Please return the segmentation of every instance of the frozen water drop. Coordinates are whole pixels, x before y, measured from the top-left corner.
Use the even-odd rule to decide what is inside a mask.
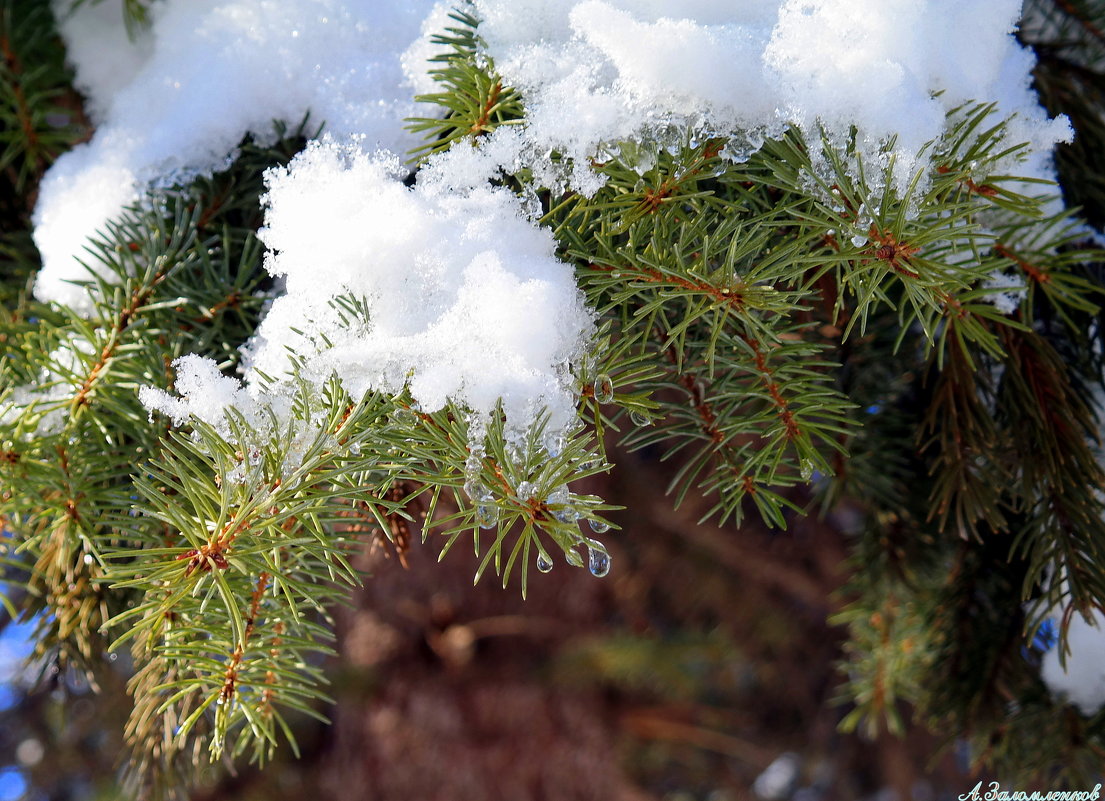
[[[477,503],[491,499],[492,495],[485,485],[477,479],[471,478],[464,483],[463,488],[466,495],[473,501]]]
[[[868,237],[863,235],[858,234],[850,238],[853,246],[857,247],[861,247],[868,243]]]
[[[581,516],[578,510],[568,505],[570,503],[571,497],[567,485],[560,485],[546,500],[546,504],[550,506],[558,506],[559,508],[552,510],[555,518],[562,523],[575,523]]]
[[[553,563],[544,553],[539,553],[536,561],[536,565],[539,572],[543,573],[547,573],[551,571],[553,567]]]
[[[525,481],[517,485],[516,494],[519,499],[525,501],[535,496],[536,490],[535,486],[531,482]]]
[[[610,530],[610,524],[598,519],[589,519],[588,523],[592,531],[597,534],[603,534]]]
[[[548,438],[545,443],[545,448],[550,458],[557,458],[563,451],[566,444],[566,438],[562,435],[555,435]]]
[[[600,577],[604,577],[609,573],[610,567],[610,559],[609,554],[604,551],[594,548],[588,547],[588,567],[593,576]]]
[[[803,481],[809,481],[812,479],[814,472],[814,466],[813,461],[807,458],[802,460],[800,464],[800,474]]]
[[[578,510],[572,507],[566,507],[554,512],[554,516],[559,522],[571,524],[577,522],[581,516]]]
[[[493,528],[497,525],[499,516],[497,507],[490,505],[479,505],[476,510],[476,521],[480,528],[485,529],[489,529]]]
[[[601,374],[596,379],[594,383],[594,397],[597,402],[601,404],[606,404],[611,403],[614,399],[614,390],[613,383],[610,377],[605,374]]]
[[[361,446],[359,442],[353,441],[349,446],[349,451],[350,455],[355,456],[360,456],[362,451]]]

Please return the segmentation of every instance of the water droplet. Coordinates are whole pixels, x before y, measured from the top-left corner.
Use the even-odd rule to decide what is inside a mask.
[[[393,420],[397,423],[403,425],[414,425],[419,419],[417,414],[413,409],[404,407],[398,407],[393,414]]]
[[[610,559],[609,554],[599,549],[588,547],[588,567],[593,576],[600,577],[604,577],[609,573],[610,567]]]
[[[813,461],[807,458],[802,460],[800,464],[800,474],[803,481],[809,481],[812,479],[814,472],[814,466]]]
[[[536,565],[539,572],[543,573],[547,573],[551,571],[553,567],[553,563],[544,553],[539,553],[536,561]]]
[[[530,482],[521,482],[516,489],[516,494],[519,499],[525,501],[535,496],[536,490],[535,486]]]
[[[652,423],[651,419],[647,416],[637,411],[630,412],[630,419],[637,427],[646,427],[651,425]]]
[[[603,534],[610,530],[610,524],[598,519],[589,519],[589,525],[592,531],[597,534]]]
[[[601,466],[601,461],[596,458],[590,458],[580,462],[579,467],[581,471],[591,471],[599,469]]]
[[[349,446],[349,451],[350,455],[355,456],[360,456],[362,451],[361,446],[359,442],[353,441]]]
[[[582,567],[584,563],[580,554],[573,548],[570,548],[564,552],[565,557],[565,561],[570,565],[574,567]]]
[[[857,234],[851,238],[851,242],[853,246],[857,247],[861,247],[866,244],[867,244],[868,240],[867,236]]]
[[[596,401],[601,404],[606,404],[611,403],[614,399],[614,388],[611,378],[605,374],[600,374],[596,379],[594,383],[594,396]]]
[[[477,502],[485,501],[491,499],[492,495],[485,485],[476,478],[471,478],[464,483],[463,488],[464,492],[472,501]]]
[[[499,516],[497,507],[490,505],[479,505],[476,510],[476,521],[480,528],[485,529],[489,529],[493,528],[497,525]]]

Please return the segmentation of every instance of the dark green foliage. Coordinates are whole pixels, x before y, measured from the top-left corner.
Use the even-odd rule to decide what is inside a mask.
[[[1026,21],[1020,32],[1021,40],[1032,47],[1038,59],[1034,82],[1042,103],[1052,114],[1065,113],[1078,133],[1073,143],[1058,147],[1057,161],[1066,198],[1070,204],[1083,207],[1087,220],[1100,229],[1105,221],[1105,157],[1098,144],[1105,140],[1105,123],[1100,112],[1105,100],[1105,6],[1098,0],[1030,0],[1026,5]]]
[[[97,675],[106,648],[129,645],[135,661],[128,778],[133,788],[167,794],[206,758],[243,757],[262,763],[292,733],[295,716],[322,716],[330,612],[361,579],[348,558],[368,537],[404,552],[414,528],[440,541],[442,556],[468,538],[479,560],[477,580],[489,571],[527,592],[531,568],[563,559],[601,575],[609,563],[599,532],[617,528],[616,505],[573,490],[572,481],[612,469],[606,448],[613,443],[671,461],[671,501],[704,498],[706,516],[739,523],[753,513],[780,529],[809,507],[852,514],[850,575],[837,621],[848,629],[845,727],[903,729],[905,712],[973,742],[980,763],[1021,778],[1082,777],[1104,745],[1101,716],[1088,721],[1050,695],[1021,651],[1044,616],[1069,616],[1105,606],[1105,542],[1094,394],[1102,384],[1101,252],[1087,246],[1080,226],[997,168],[1021,150],[988,105],[967,105],[949,114],[947,135],[929,145],[933,163],[898,192],[889,165],[862,164],[853,145],[807,141],[794,129],[738,164],[721,158],[724,139],[692,140],[652,155],[639,143],[610,143],[607,161],[590,165],[606,182],[591,198],[539,185],[529,169],[501,177],[504,184],[535,198],[596,315],[599,333],[590,356],[575,368],[579,425],[551,441],[542,418],[518,441],[496,416],[479,439],[464,408],[423,412],[406,392],[350,397],[335,378],[321,387],[298,382],[277,399],[292,411],[173,428],[138,402],[140,387],[171,387],[173,358],[193,352],[213,358],[231,376],[270,290],[256,236],[263,169],[290,159],[309,131],[278,130],[273,149],[246,142],[229,170],[153,197],[106,228],[88,250],[109,276],[88,283],[97,308],[90,318],[29,300],[24,288],[37,263],[27,232],[34,185],[50,161],[83,133],[79,124],[53,125],[73,98],[50,16],[33,3],[14,2],[2,9],[3,218],[13,225],[0,250],[5,312],[0,324],[0,514],[11,535],[2,554],[10,614],[38,621],[39,653]],[[1061,155],[1068,195],[1100,220],[1099,170],[1078,181],[1070,160],[1093,165],[1105,148],[1100,85],[1101,8],[1074,1],[1036,4],[1059,25],[1024,34],[1042,53],[1039,79],[1045,100],[1072,114],[1083,150]],[[474,147],[501,125],[525,125],[525,101],[478,54],[478,21],[461,11],[440,39],[439,92],[424,96],[442,115],[410,121],[426,138],[415,165],[449,147]],[[1024,298],[1002,310],[995,272],[1023,282]],[[365,316],[364,301],[350,296],[335,305],[350,320]],[[637,676],[649,653],[628,648],[636,663],[605,668]],[[145,4],[131,1],[126,19],[141,25]],[[1049,741],[1029,753],[1040,731]]]
[[[302,144],[302,129],[291,133],[280,129],[276,148],[260,148],[246,142],[233,169],[160,197],[150,211],[135,210],[109,228],[89,251],[115,278],[99,282],[97,312],[87,320],[62,309],[21,299],[11,311],[2,333],[11,344],[0,359],[0,395],[7,404],[22,392],[28,410],[19,420],[5,421],[0,466],[5,525],[21,544],[6,561],[6,581],[25,586],[19,594],[22,617],[37,621],[38,652],[63,666],[74,663],[95,675],[108,643],[102,627],[141,596],[125,587],[109,589],[105,568],[112,554],[127,554],[146,539],[161,537],[162,525],[135,510],[135,466],[159,451],[165,428],[152,425],[136,394],[140,385],[170,386],[172,358],[198,350],[231,367],[238,359],[237,348],[255,329],[268,279],[260,264],[261,248],[253,232],[262,220],[258,202],[262,168],[287,160]],[[152,670],[149,662],[138,675],[166,681]],[[140,718],[131,739],[142,745]]]
[[[4,205],[28,198],[28,191],[42,171],[62,152],[68,149],[87,129],[79,103],[69,85],[70,74],[65,64],[65,51],[54,30],[49,4],[30,0],[18,0],[0,5],[0,175],[3,181],[0,196]],[[3,209],[6,215],[18,209]]]
[[[5,315],[18,306],[20,294],[37,269],[39,258],[30,238],[30,217],[39,177],[58,155],[71,147],[88,133],[79,98],[70,86],[71,73],[65,63],[64,47],[56,34],[48,4],[34,0],[13,0],[0,4],[0,305]]]

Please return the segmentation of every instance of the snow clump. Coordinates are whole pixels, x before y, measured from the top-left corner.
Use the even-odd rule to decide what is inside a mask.
[[[837,146],[845,144],[852,126],[858,128],[857,149],[866,164],[886,164],[893,157],[895,188],[903,192],[915,172],[927,165],[924,145],[945,132],[948,111],[970,101],[995,101],[999,117],[1011,117],[1008,140],[1029,143],[1028,160],[1010,171],[1053,180],[1051,149],[1072,136],[1066,118],[1048,119],[1030,85],[1034,56],[1012,37],[1021,9],[1021,0],[749,0],[737,3],[714,0],[691,0],[674,5],[660,0],[474,0],[487,53],[508,84],[522,91],[526,106],[527,157],[539,157],[554,148],[582,166],[630,138],[675,147],[685,143],[688,129],[697,140],[712,136],[732,136],[724,155],[739,162],[791,125],[799,127],[808,142],[820,142],[819,125]],[[575,190],[591,195],[602,183],[593,173],[578,172],[568,182]]]
[[[43,180],[34,217],[36,242],[45,264],[35,284],[38,299],[65,303],[84,315],[94,308],[85,289],[70,282],[91,277],[81,261],[88,237],[154,185],[211,173],[225,164],[245,135],[270,138],[274,119],[295,125],[308,113],[334,135],[361,135],[367,142],[402,152],[415,142],[402,121],[418,111],[401,64],[402,53],[419,34],[420,24],[433,4],[428,0],[394,3],[375,0],[169,0],[150,5],[151,26],[133,44],[125,38],[120,0],[83,4],[70,15],[70,0],[53,0],[79,88],[89,96],[89,111],[98,128],[91,140],[59,158]]]
[[[286,293],[276,299],[247,350],[247,382],[262,375],[282,377],[291,373],[294,353],[307,380],[321,381],[336,373],[353,398],[372,390],[395,393],[406,386],[423,411],[436,411],[451,401],[487,419],[500,401],[510,427],[519,432],[547,407],[552,430],[563,430],[576,415],[570,364],[582,356],[593,332],[592,320],[570,266],[555,258],[555,239],[525,216],[521,202],[511,191],[479,182],[465,188],[462,174],[441,173],[447,158],[427,165],[413,189],[400,182],[405,172],[397,158],[328,139],[311,144],[287,166],[267,173],[266,223],[259,235],[269,249],[265,267],[284,282]],[[210,364],[187,362],[176,384],[182,400],[152,389],[144,393],[143,402],[182,421],[189,411],[204,420],[224,378]],[[218,403],[237,406],[234,393]]]
[[[1041,677],[1053,694],[1072,703],[1086,716],[1092,716],[1105,705],[1105,614],[1096,610],[1092,612],[1092,622],[1088,622],[1081,614],[1075,614],[1071,619],[1066,641],[1070,651],[1066,658],[1065,668],[1060,662],[1060,647],[1054,647],[1042,656]]]
[[[987,292],[981,298],[996,307],[1002,314],[1011,315],[1018,310],[1023,299],[1028,292],[1022,276],[1013,275],[1001,270],[994,270],[983,284],[982,288]]]

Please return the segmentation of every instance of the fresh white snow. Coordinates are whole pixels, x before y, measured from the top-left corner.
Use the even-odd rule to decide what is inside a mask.
[[[1017,116],[1009,131],[1012,142],[1030,142],[1029,160],[1010,171],[1022,175],[1051,178],[1050,149],[1072,135],[1065,117],[1049,121],[1029,85],[1034,56],[1011,36],[1020,13],[1021,0],[750,0],[741,3],[701,0],[673,4],[654,0],[475,0],[487,53],[508,82],[525,96],[527,158],[556,149],[581,164],[624,139],[641,139],[663,145],[680,145],[691,131],[696,137],[736,135],[725,155],[739,162],[791,125],[801,128],[809,142],[819,143],[819,125],[835,143],[844,143],[852,126],[857,128],[858,151],[870,166],[894,158],[895,185],[903,190],[917,169],[927,166],[922,147],[945,131],[947,111],[969,101],[995,102],[1000,117]],[[602,183],[579,173],[569,181],[575,190],[590,194]]]
[[[707,136],[730,136],[727,158],[744,160],[767,138],[795,125],[817,142],[819,126],[840,143],[854,125],[862,158],[894,162],[898,186],[926,166],[924,146],[945,131],[948,110],[968,100],[995,101],[1001,116],[1015,115],[1010,137],[1032,145],[1021,174],[1049,178],[1051,147],[1070,135],[1065,119],[1048,120],[1028,85],[1033,57],[1010,36],[1020,12],[1020,0],[708,0],[474,0],[464,7],[478,16],[486,56],[523,95],[527,119],[470,145],[464,142],[422,168],[415,188],[404,187],[398,159],[414,142],[402,119],[420,112],[413,94],[432,91],[432,35],[448,25],[449,2],[357,0],[166,0],[152,5],[152,26],[133,44],[122,36],[120,0],[84,5],[67,17],[65,0],[54,0],[71,58],[97,128],[93,139],[60,158],[44,179],[35,215],[35,238],[45,260],[35,293],[89,314],[93,304],[85,289],[68,282],[88,276],[81,259],[88,236],[151,188],[226,165],[243,135],[267,136],[273,120],[295,123],[308,112],[328,130],[286,169],[270,171],[264,241],[269,249],[266,266],[284,287],[246,351],[246,387],[255,386],[256,371],[281,378],[294,351],[317,380],[336,373],[351,393],[408,388],[423,409],[438,409],[451,400],[484,416],[500,401],[518,427],[549,406],[555,426],[566,426],[575,412],[570,367],[586,349],[593,324],[568,266],[555,259],[552,236],[535,225],[536,201],[488,185],[497,172],[530,168],[536,185],[594,194],[603,184],[590,162],[631,139],[643,154]],[[178,363],[178,398],[148,390],[142,400],[181,421],[186,410],[208,420],[212,408],[235,406],[234,394],[211,364],[192,359]],[[360,310],[341,312],[336,299],[354,297]],[[547,157],[553,149],[568,157],[558,168]]]
[[[285,280],[286,295],[276,300],[248,353],[251,367],[276,376],[286,371],[288,344],[301,343],[295,350],[322,354],[312,370],[337,373],[354,397],[371,388],[398,392],[406,383],[416,401],[427,411],[441,409],[449,398],[468,408],[489,414],[501,398],[509,420],[533,419],[542,403],[553,407],[555,425],[564,426],[575,415],[569,364],[585,350],[593,327],[571,267],[555,258],[555,242],[549,230],[535,226],[524,216],[521,202],[511,191],[484,183],[461,190],[435,179],[439,164],[428,165],[412,189],[397,180],[404,174],[397,159],[328,141],[311,146],[286,168],[268,172],[267,215],[261,238],[270,249],[267,269]],[[330,302],[343,294],[363,300],[366,317],[344,326]],[[321,334],[333,345],[321,344]]]
[[[354,398],[371,389],[397,393],[406,385],[423,411],[437,411],[449,401],[486,416],[501,402],[508,420],[521,428],[546,406],[553,429],[565,428],[576,413],[569,365],[584,352],[593,327],[571,267],[556,259],[554,237],[525,218],[520,201],[511,191],[484,183],[461,191],[433,178],[438,165],[430,164],[412,189],[400,182],[404,172],[397,158],[326,140],[312,144],[286,167],[267,172],[266,223],[259,236],[270,249],[265,267],[284,282],[286,293],[276,299],[246,351],[247,379],[259,372],[276,378],[291,372],[291,353],[306,358],[306,378],[321,381],[335,373]],[[180,420],[188,409],[207,421],[211,405],[234,405],[233,396],[203,391],[202,385],[221,386],[224,379],[211,364],[191,361],[178,364],[177,389],[184,401],[150,389],[142,401]],[[362,304],[354,313],[334,302],[344,296]]]
[[[1088,622],[1079,613],[1073,616],[1070,623],[1067,641],[1070,651],[1066,658],[1065,668],[1060,662],[1060,646],[1054,647],[1044,654],[1041,667],[1041,676],[1051,691],[1061,698],[1068,700],[1087,716],[1093,715],[1105,705],[1105,614],[1095,610],[1092,614],[1092,623]]]
[[[274,119],[295,125],[308,113],[334,135],[360,135],[369,143],[402,152],[416,141],[404,130],[403,120],[417,111],[399,58],[419,33],[421,21],[433,4],[427,0],[388,3],[375,0],[173,0],[151,4],[152,24],[137,43],[128,43],[122,30],[121,0],[83,4],[71,18],[65,16],[69,0],[54,0],[79,87],[88,94],[97,129],[92,139],[59,158],[43,180],[34,217],[35,239],[45,264],[35,285],[38,298],[62,302],[85,314],[93,309],[86,290],[67,282],[90,277],[81,260],[87,238],[153,185],[209,173],[223,166],[247,132],[262,139],[271,136]]]

